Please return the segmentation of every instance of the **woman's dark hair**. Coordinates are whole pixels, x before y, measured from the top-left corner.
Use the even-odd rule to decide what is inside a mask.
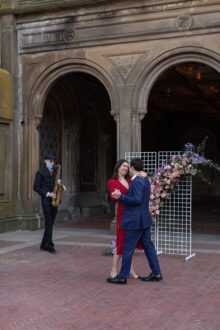
[[[119,175],[118,177],[118,170],[121,166],[122,164],[126,162],[128,164],[129,164],[127,160],[125,159],[119,159],[116,164],[114,170],[112,177],[112,178],[117,179],[118,179]],[[125,179],[128,179],[129,177],[129,170],[128,172],[125,176]]]

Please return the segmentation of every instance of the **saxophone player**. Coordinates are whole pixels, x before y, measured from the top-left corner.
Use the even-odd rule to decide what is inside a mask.
[[[41,203],[44,216],[45,224],[45,228],[44,233],[40,247],[40,249],[47,251],[50,253],[55,254],[56,252],[52,238],[54,221],[57,213],[57,205],[54,206],[52,202],[56,196],[54,192],[54,188],[56,183],[56,170],[55,166],[56,156],[50,153],[45,156],[44,161],[44,167],[37,171],[33,187],[34,191],[38,193],[41,197]]]

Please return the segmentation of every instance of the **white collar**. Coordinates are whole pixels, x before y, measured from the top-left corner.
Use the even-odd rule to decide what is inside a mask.
[[[137,174],[135,174],[131,179],[132,181],[136,178]]]

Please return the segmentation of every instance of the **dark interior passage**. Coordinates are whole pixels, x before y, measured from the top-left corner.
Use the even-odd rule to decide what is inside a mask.
[[[99,80],[92,75],[82,72],[76,72],[67,74],[58,79],[51,88],[46,98],[42,120],[39,127],[40,147],[40,158],[41,162],[48,151],[56,153],[58,162],[62,162],[63,173],[63,177],[67,186],[67,192],[61,205],[72,209],[73,215],[78,215],[84,212],[87,216],[91,213],[98,214],[104,211],[104,206],[106,203],[106,181],[111,175],[116,159],[116,127],[115,122],[110,113],[111,107],[110,99],[107,90]]]
[[[152,88],[148,102],[148,112],[142,122],[142,151],[158,151],[183,150],[185,143],[190,142],[198,146],[207,135],[208,137],[205,156],[220,164],[220,74],[212,68],[201,63],[189,63],[179,64],[169,68],[161,74]],[[215,232],[215,227],[220,225],[220,173],[214,170],[207,169],[204,174],[211,183],[209,186],[196,176],[193,180],[193,226],[194,230],[199,230],[204,227],[206,231],[210,231],[207,226],[212,226],[211,231]]]

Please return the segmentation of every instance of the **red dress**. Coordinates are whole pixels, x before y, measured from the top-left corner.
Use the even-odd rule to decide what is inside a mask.
[[[124,242],[125,236],[125,231],[122,227],[122,223],[123,209],[124,208],[123,204],[117,201],[119,200],[115,199],[111,196],[112,192],[116,189],[120,190],[121,194],[126,194],[128,190],[118,179],[113,179],[113,178],[108,180],[108,188],[111,200],[115,203],[117,203],[118,202],[117,213],[117,221],[116,240],[117,255],[122,255],[123,253]],[[142,245],[139,241],[136,247],[141,249]],[[131,180],[127,180],[130,187],[131,181]]]

